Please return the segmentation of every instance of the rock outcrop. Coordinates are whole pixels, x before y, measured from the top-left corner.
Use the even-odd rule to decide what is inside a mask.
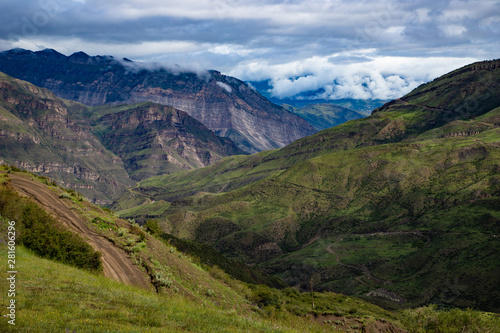
[[[48,90],[8,76],[0,72],[0,161],[49,177],[64,185],[79,191],[90,200],[99,204],[109,204],[122,195],[126,188],[138,180],[157,175],[206,166],[226,156],[244,153],[229,139],[220,137],[183,111],[149,102],[130,105],[94,107],[88,107],[76,102],[60,99]]]

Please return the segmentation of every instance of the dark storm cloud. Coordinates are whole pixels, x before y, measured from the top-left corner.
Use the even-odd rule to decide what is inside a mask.
[[[315,0],[311,1],[231,0],[187,0],[181,1],[133,0],[86,0],[74,1],[52,0],[4,0],[0,5],[0,48],[5,49],[16,47],[35,49],[50,47],[67,54],[80,50],[93,54],[109,54],[147,61],[187,63],[218,69],[249,80],[270,79],[274,87],[272,92],[278,96],[290,96],[308,90],[322,88],[326,98],[348,96],[370,98],[392,98],[428,79],[474,60],[497,58],[500,52],[500,2],[486,0],[450,1],[369,1]]]

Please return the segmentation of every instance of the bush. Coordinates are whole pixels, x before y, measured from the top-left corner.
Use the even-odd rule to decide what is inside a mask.
[[[52,259],[66,264],[93,271],[98,271],[102,270],[101,253],[94,251],[92,247],[84,241],[82,237],[59,226],[55,220],[44,210],[30,200],[23,198],[16,192],[8,188],[4,187],[0,189],[0,214],[8,219],[16,221],[17,240],[18,244],[22,244],[33,251],[38,255],[42,257]]]
[[[157,220],[147,220],[145,224],[146,230],[153,235],[161,235],[163,232],[159,225]]]
[[[59,197],[60,198],[64,198],[69,199],[71,200],[72,198],[70,194],[66,192],[64,192],[60,194]]]
[[[277,308],[281,308],[282,303],[281,295],[279,290],[273,289],[263,285],[257,285],[251,286],[252,292],[253,290],[254,297],[253,301],[259,305],[259,307],[263,307],[272,306]]]
[[[123,228],[118,228],[117,233],[119,237],[122,237],[127,234],[127,230]]]
[[[173,282],[169,277],[159,272],[158,271],[155,275],[155,279],[160,286],[166,286],[164,287],[169,288],[172,286]]]
[[[146,238],[146,236],[144,232],[138,226],[134,225],[133,225],[130,230],[130,233],[135,235],[139,236],[140,240],[140,241],[144,241]]]
[[[413,333],[464,332],[473,333],[478,332],[494,332],[500,325],[500,318],[494,315],[468,309],[464,310],[454,309],[447,311],[437,309],[437,306],[433,305],[429,306],[405,311],[406,317],[404,323],[409,333]]]
[[[146,243],[145,242],[141,242],[137,244],[133,247],[131,249],[132,252],[139,252],[143,250],[146,246]]]

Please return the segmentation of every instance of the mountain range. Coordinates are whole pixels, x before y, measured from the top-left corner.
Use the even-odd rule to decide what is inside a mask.
[[[0,52],[0,71],[14,77],[48,89],[59,97],[76,101],[89,106],[97,106],[107,104],[128,104],[148,101],[171,106],[186,112],[220,136],[230,138],[241,149],[249,153],[282,147],[302,137],[312,134],[317,131],[302,118],[272,103],[242,81],[215,71],[195,71],[176,68],[166,68],[133,62],[127,59],[118,60],[110,56],[90,56],[82,52],[66,56],[51,49],[35,52],[19,49]]]
[[[221,138],[186,113],[172,107],[147,102],[130,105],[89,107],[76,102],[60,99],[48,90],[0,73],[0,160],[52,178],[80,192],[95,203],[109,204],[121,196],[127,187],[133,185],[135,181],[156,175],[205,166],[225,156],[244,153],[229,139]]]
[[[177,242],[198,242],[215,248],[226,256],[261,269],[300,289],[339,292],[356,296],[391,309],[435,303],[445,307],[469,307],[500,312],[499,278],[500,224],[500,60],[478,62],[453,71],[375,109],[370,116],[350,121],[318,132],[303,119],[270,102],[241,81],[213,71],[195,74],[163,69],[145,69],[128,60],[77,53],[67,57],[52,50],[37,51],[13,50],[0,53],[0,69],[19,78],[0,73],[0,162],[15,165],[52,178],[76,190],[96,203],[109,205],[118,216],[156,225],[155,232]],[[326,119],[322,109],[316,106],[307,112]]]
[[[350,120],[362,118],[368,116],[369,114],[357,111],[337,105],[329,103],[313,103],[300,108],[295,107],[287,104],[281,104],[284,108],[300,116],[309,122],[315,129],[319,131],[333,127],[334,127]]]
[[[421,86],[399,99],[386,103],[366,118],[354,120],[296,141],[281,149],[245,156],[228,157],[205,168],[142,180],[113,206],[118,210],[147,204],[153,200],[164,200],[169,206],[155,218],[162,220],[163,229],[182,238],[194,239],[214,246],[226,255],[260,267],[289,283],[308,289],[311,279],[319,289],[337,291],[357,295],[388,306],[436,303],[446,306],[473,307],[495,311],[500,309],[498,258],[500,225],[500,168],[500,60],[476,63],[463,67]]]

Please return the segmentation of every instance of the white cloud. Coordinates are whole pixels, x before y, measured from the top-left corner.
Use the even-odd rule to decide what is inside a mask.
[[[446,36],[451,37],[456,37],[461,35],[464,34],[467,30],[464,26],[458,25],[453,25],[455,24],[451,25],[447,25],[442,27],[443,30]]]
[[[39,37],[37,38],[27,38],[11,43],[12,47],[24,48],[34,50],[38,50],[46,48],[53,48],[64,54],[69,54],[83,50],[87,53],[94,54],[122,56],[133,57],[139,57],[147,55],[164,54],[170,54],[192,52],[198,51],[206,48],[206,45],[199,44],[194,42],[184,41],[146,41],[135,43],[108,43],[104,44],[97,42],[93,42],[76,38],[64,38],[66,39],[47,37]]]
[[[216,82],[216,84],[227,92],[230,93],[232,92],[232,88],[228,84],[221,82],[217,81],[219,82]]]
[[[301,93],[322,90],[315,98],[328,99],[353,98],[368,99],[391,99],[400,97],[422,83],[429,81],[452,70],[477,60],[472,58],[455,58],[439,57],[427,58],[405,57],[393,57],[372,55],[369,61],[336,64],[333,60],[335,56],[325,57],[315,57],[299,61],[276,65],[270,65],[265,62],[254,62],[240,66],[230,73],[245,80],[254,81],[271,80],[272,88],[270,92],[276,97],[295,97]]]

